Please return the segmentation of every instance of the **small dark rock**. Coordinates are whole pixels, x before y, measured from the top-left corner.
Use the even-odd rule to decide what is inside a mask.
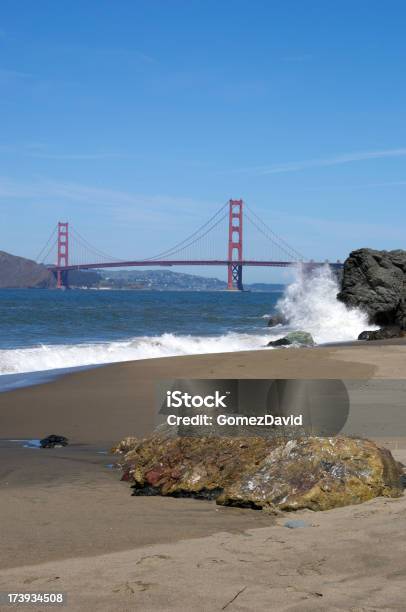
[[[308,527],[310,525],[309,524],[302,520],[289,520],[284,523],[284,527],[291,529],[302,528]]]
[[[358,336],[358,340],[367,340],[367,341],[388,339],[393,338],[400,337],[403,335],[400,327],[396,326],[387,326],[389,327],[384,327],[377,330],[368,330],[364,331]]]
[[[269,342],[267,346],[288,346],[293,344],[305,346],[313,346],[314,342],[313,337],[307,332],[298,330],[289,332],[282,338]]]
[[[280,313],[276,313],[270,317],[268,323],[268,327],[273,327],[279,325],[285,325],[288,323],[285,317]]]
[[[52,434],[40,440],[41,449],[42,448],[53,448],[56,446],[62,446],[64,447],[68,445],[68,440],[66,437]]]
[[[368,330],[364,330],[366,331],[361,332],[358,337],[358,340],[368,341],[374,339],[372,336],[373,332],[374,331]]]
[[[292,344],[292,343],[288,338],[284,337],[273,341],[271,341],[266,345],[269,346],[277,347],[280,346],[288,346]]]

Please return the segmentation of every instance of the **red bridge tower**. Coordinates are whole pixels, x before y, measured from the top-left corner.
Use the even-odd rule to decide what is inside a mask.
[[[234,200],[230,199],[229,204],[229,229],[228,252],[228,290],[243,290],[242,277],[243,242],[243,200]]]
[[[61,266],[69,266],[69,226],[68,222],[58,222],[57,249],[57,264],[58,268]],[[57,288],[61,288],[66,286],[66,280],[67,272],[59,269],[57,271]]]

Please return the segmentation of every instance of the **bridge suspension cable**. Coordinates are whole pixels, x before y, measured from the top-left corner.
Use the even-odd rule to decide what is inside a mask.
[[[147,258],[146,261],[151,261],[164,258],[176,254],[194,244],[200,240],[221,223],[226,218],[228,213],[225,209],[226,209],[229,203],[225,203],[214,215],[194,232],[185,239],[175,245],[171,248],[157,254],[157,255]],[[212,224],[204,233],[199,236],[199,233],[209,226],[212,222]],[[220,218],[216,219],[221,213],[222,211],[226,211]]]
[[[260,233],[281,250],[294,261],[303,261],[305,258],[303,254],[298,251],[272,230],[251,208],[245,205],[245,212],[244,217],[250,221]],[[251,214],[247,213],[247,208],[248,208]]]
[[[116,262],[123,261],[123,258],[114,257],[95,247],[76,230],[71,226],[70,231],[76,243],[83,251],[88,252],[97,256],[103,261],[107,261]]]
[[[45,261],[49,254],[55,246],[57,241],[57,236],[56,234],[57,230],[57,226],[56,224],[47,241],[37,256],[35,260],[37,262],[41,263]],[[46,251],[46,250],[49,245],[48,251]],[[54,239],[52,243],[51,244],[52,239]]]

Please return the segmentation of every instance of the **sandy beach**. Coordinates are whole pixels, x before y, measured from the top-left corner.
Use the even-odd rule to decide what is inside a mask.
[[[399,382],[406,370],[406,344],[396,343],[220,354],[126,362],[74,373],[44,384],[0,394],[1,443],[0,496],[2,539],[0,590],[61,591],[68,593],[68,610],[350,610],[403,610],[406,594],[404,583],[406,568],[401,534],[406,510],[406,500],[377,499],[360,506],[351,506],[322,513],[300,512],[293,516],[305,520],[306,528],[290,530],[283,525],[292,515],[271,516],[254,510],[218,507],[212,502],[187,499],[132,497],[129,486],[111,466],[115,459],[108,451],[117,440],[129,434],[142,437],[154,428],[153,406],[156,380],[173,378],[341,378],[354,381],[354,394],[360,386],[356,381],[365,381],[363,403],[376,402],[377,391],[373,383],[381,380],[389,394],[393,382],[393,411],[401,411],[404,388]],[[17,440],[39,438],[52,432],[69,437],[69,447],[49,450],[26,448]],[[379,441],[392,449],[395,458],[406,463],[406,439],[385,430]]]

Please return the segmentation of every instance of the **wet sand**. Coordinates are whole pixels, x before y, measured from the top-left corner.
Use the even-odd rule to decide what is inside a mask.
[[[69,446],[65,448],[45,449],[24,448],[19,444],[2,441],[0,445],[1,462],[0,477],[0,512],[2,539],[0,569],[83,556],[99,555],[149,545],[205,536],[220,530],[242,533],[245,529],[273,524],[272,517],[246,510],[218,508],[212,503],[186,499],[166,499],[155,497],[132,497],[128,483],[121,482],[119,471],[106,467],[116,459],[112,456],[99,454],[100,446]]]
[[[155,380],[176,377],[217,378],[309,378],[386,379],[406,377],[406,343],[268,351],[160,359],[116,364],[68,375],[50,383],[0,394],[0,517],[2,528],[2,553],[0,563],[0,590],[46,591],[67,591],[69,610],[299,610],[404,610],[406,563],[402,534],[406,513],[406,500],[377,500],[361,505],[320,513],[302,512],[292,518],[303,518],[309,527],[290,530],[282,525],[293,515],[276,518],[257,511],[216,507],[214,503],[197,500],[131,497],[128,483],[119,482],[119,474],[106,466],[115,460],[104,452],[125,434],[146,435],[154,426],[153,411],[148,408],[155,399]],[[73,444],[64,449],[33,449],[5,440],[13,438],[37,438],[52,433],[67,435]],[[406,463],[405,438],[385,438],[397,458]],[[371,387],[371,401],[376,393]]]

